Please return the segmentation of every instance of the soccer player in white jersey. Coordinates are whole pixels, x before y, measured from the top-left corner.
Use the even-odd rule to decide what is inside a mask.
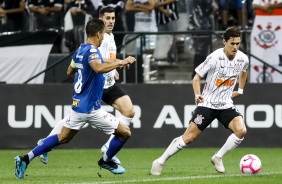
[[[249,63],[248,57],[245,54],[238,50],[241,40],[241,34],[237,27],[228,27],[223,36],[223,40],[224,48],[217,49],[206,58],[207,59],[195,69],[196,73],[192,83],[195,96],[195,102],[197,106],[193,114],[189,125],[183,135],[174,139],[163,154],[152,163],[151,174],[154,175],[160,175],[163,167],[168,159],[179,151],[185,146],[194,141],[198,136],[214,119],[218,119],[221,124],[232,132],[223,146],[212,156],[211,161],[215,166],[216,170],[222,174],[225,170],[222,160],[222,157],[228,152],[234,149],[242,142],[247,131],[242,116],[233,104],[232,99],[237,97],[243,94],[243,89],[245,85],[247,77],[247,70]],[[206,83],[201,94],[200,90],[200,80],[207,74]],[[239,79],[239,86],[238,91],[233,91],[238,77]]]
[[[116,84],[115,80],[118,79],[118,73],[115,69],[105,74],[105,82],[103,95],[102,100],[106,103],[112,106],[121,113],[118,119],[128,127],[130,123],[135,114],[134,108],[131,100],[127,93]],[[115,23],[115,9],[106,5],[105,7],[101,8],[99,12],[99,18],[105,22],[105,32],[103,41],[99,48],[101,54],[103,59],[106,63],[109,62],[119,62],[123,60],[116,59],[116,46],[113,33],[112,33]],[[66,118],[57,123],[57,124],[54,128],[49,135],[60,133]],[[114,135],[112,134],[107,142],[102,146],[101,151],[102,153],[106,153],[110,142]],[[75,75],[75,66],[73,61],[67,71],[69,76]],[[48,155],[49,154],[45,153],[39,156],[42,163],[47,164],[48,162]],[[113,159],[117,164],[121,164],[121,163],[117,156],[114,156]],[[136,59],[130,56],[125,59]],[[38,144],[41,143],[43,139],[39,139]]]
[[[101,44],[104,36],[104,21],[100,19],[91,19],[86,26],[86,32],[87,38],[85,44],[81,44],[75,53],[72,59],[75,63],[76,72],[73,85],[74,89],[73,96],[73,100],[71,112],[63,126],[62,131],[58,134],[52,135],[47,137],[36,147],[25,155],[15,157],[16,168],[15,169],[15,174],[18,179],[23,179],[28,165],[34,158],[46,152],[59,145],[69,142],[83,126],[87,123],[103,131],[108,135],[115,134],[115,137],[111,140],[109,148],[106,153],[98,162],[99,166],[106,169],[115,174],[122,174],[126,171],[122,166],[115,163],[112,158],[123,146],[130,137],[131,133],[129,127],[120,122],[116,117],[102,109],[101,106],[102,96],[105,79],[104,74],[119,67],[124,67],[135,62],[135,57],[118,62],[104,63],[103,59],[98,48]]]
[[[129,126],[131,121],[135,114],[134,108],[132,102],[130,98],[124,90],[120,88],[120,86],[116,84],[115,80],[118,80],[119,76],[117,70],[113,70],[105,74],[106,79],[104,87],[104,91],[102,100],[106,103],[112,106],[121,113],[119,120],[127,126]],[[99,49],[101,51],[103,59],[107,62],[119,62],[120,60],[116,58],[116,50],[117,50],[114,38],[112,31],[114,27],[115,23],[115,9],[109,6],[105,6],[100,9],[99,14],[99,18],[105,22],[105,30],[104,39]],[[102,146],[101,151],[103,154],[107,151],[110,142],[114,135],[111,135],[107,143]],[[116,163],[121,164],[120,160],[114,155],[113,159]]]

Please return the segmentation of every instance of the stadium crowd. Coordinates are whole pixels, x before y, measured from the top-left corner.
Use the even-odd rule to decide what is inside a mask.
[[[46,0],[0,0],[0,32],[34,31],[45,30],[57,30],[65,39],[65,44],[71,52],[76,49],[78,44],[82,42],[84,38],[84,28],[86,20],[90,17],[98,17],[98,13],[102,6],[108,5],[116,9],[116,25],[114,31],[151,31],[155,32],[158,30],[179,31],[175,24],[179,19],[179,14],[185,14],[186,17],[192,18],[193,3],[191,1],[165,0],[56,0],[52,1]],[[242,29],[249,29],[252,24],[253,18],[253,12],[251,6],[252,0],[248,0],[244,1],[238,0],[233,1],[229,0],[211,0],[213,3],[213,8],[212,15],[215,21],[209,29],[221,30],[225,30],[228,25],[237,25]],[[143,29],[142,20],[144,18],[140,12],[147,13],[151,12],[152,22],[149,28]],[[124,34],[118,34],[115,38],[117,45],[121,45]],[[208,15],[208,11],[204,9],[200,12]],[[187,25],[184,26],[189,29],[189,21],[184,21]]]

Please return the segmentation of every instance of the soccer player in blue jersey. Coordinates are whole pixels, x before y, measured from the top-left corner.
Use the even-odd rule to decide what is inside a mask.
[[[129,96],[120,86],[116,84],[115,80],[119,78],[118,71],[117,73],[116,69],[104,74],[105,80],[104,89],[102,99],[105,103],[112,106],[121,113],[119,117],[119,121],[123,123],[129,127],[131,121],[135,114],[134,108],[131,100]],[[99,18],[105,22],[105,31],[104,38],[101,45],[98,47],[105,62],[117,62],[122,61],[116,58],[116,50],[117,50],[114,36],[112,32],[115,24],[115,9],[109,6],[105,6],[100,9],[99,14]],[[49,135],[58,134],[62,130],[63,125],[67,118],[65,118],[58,122]],[[75,64],[73,60],[68,69],[67,74],[72,77],[75,73]],[[114,135],[112,134],[106,143],[102,146],[101,151],[103,154],[107,151],[110,142]],[[48,155],[49,154],[45,153],[39,156],[42,163],[47,164],[48,162]],[[112,158],[117,164],[121,164],[121,162],[116,155]],[[38,144],[40,144],[43,139],[39,139]],[[125,59],[133,58],[130,56]]]
[[[102,96],[105,79],[103,74],[119,67],[124,67],[135,62],[135,58],[131,58],[117,62],[104,63],[102,57],[98,48],[101,44],[103,39],[105,26],[103,20],[97,19],[91,19],[86,26],[86,31],[87,39],[85,44],[81,44],[73,56],[73,60],[75,63],[76,73],[73,84],[74,86],[72,108],[71,112],[63,126],[61,133],[50,136],[45,138],[40,145],[37,146],[25,155],[15,157],[16,168],[15,169],[15,174],[18,179],[23,179],[28,164],[36,157],[44,153],[61,144],[68,143],[85,124],[87,123],[103,131],[107,134],[115,134],[115,137],[111,141],[108,150],[98,162],[99,166],[115,174],[122,174],[126,171],[122,166],[115,163],[112,159],[113,156],[117,154],[129,138],[130,138],[131,134],[129,127],[120,122],[116,117],[102,109],[101,106]]]

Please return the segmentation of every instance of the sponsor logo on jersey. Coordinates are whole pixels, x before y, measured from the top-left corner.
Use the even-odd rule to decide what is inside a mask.
[[[79,63],[75,63],[75,68],[82,69],[83,69],[83,64]]]
[[[73,99],[72,106],[77,107],[79,106],[79,99]]]
[[[209,56],[209,58],[208,56],[204,62],[204,65],[206,65],[212,57],[213,56]]]
[[[77,57],[81,62],[83,58],[83,56],[82,55],[76,55],[76,59]]]
[[[97,49],[93,48],[89,50],[91,51],[89,52],[97,52]]]
[[[216,108],[222,107],[226,105],[226,103],[222,102],[211,102],[212,105]]]
[[[220,55],[219,60],[225,60],[225,59],[222,55],[221,57]]]
[[[221,78],[217,78],[215,82],[215,86],[222,86],[220,85],[225,86],[233,86],[235,81],[235,79],[231,79],[225,80]]]
[[[99,58],[99,55],[95,53],[96,54],[91,54],[90,57],[91,59],[95,59]]]

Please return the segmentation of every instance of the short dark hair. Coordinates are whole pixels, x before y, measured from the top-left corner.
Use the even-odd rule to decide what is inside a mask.
[[[115,12],[115,9],[109,6],[105,6],[101,8],[99,12],[99,17],[101,17],[106,13],[110,13]]]
[[[225,33],[223,34],[223,38],[226,42],[227,41],[232,37],[241,37],[241,33],[239,29],[237,27],[233,26],[232,27],[228,27],[225,31]]]
[[[101,33],[104,29],[105,25],[104,26],[104,21],[100,19],[96,18],[94,18],[90,20],[87,22],[86,29],[85,27],[87,37],[92,37],[97,35],[97,33],[101,31]]]

